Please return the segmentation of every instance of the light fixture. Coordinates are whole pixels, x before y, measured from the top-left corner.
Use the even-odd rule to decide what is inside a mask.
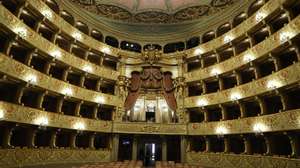
[[[221,137],[222,137],[226,134],[228,134],[228,132],[229,132],[227,128],[223,126],[218,126],[220,127],[217,127],[215,131],[218,136]]]
[[[196,55],[200,55],[204,53],[204,50],[201,48],[197,48],[196,50],[195,48],[194,54]]]
[[[225,42],[223,43],[228,43],[232,41],[234,38],[230,35],[226,35],[223,40]]]
[[[110,54],[111,51],[109,47],[105,47],[101,49],[102,52],[106,54]]]
[[[74,32],[72,36],[74,37],[72,38],[75,38],[77,40],[81,40],[82,38],[82,37],[81,33],[77,32]]]
[[[88,65],[85,65],[83,68],[83,70],[90,73],[94,71],[93,70],[92,66]]]
[[[291,32],[281,32],[279,36],[280,42],[283,43],[291,39],[293,35]]]
[[[47,19],[52,19],[53,15],[51,11],[46,9],[41,12],[43,16],[44,15]]]
[[[73,126],[74,129],[81,131],[85,129],[85,124],[82,122],[76,122]]]
[[[261,123],[255,123],[253,126],[253,131],[257,134],[261,134],[266,131],[268,130],[268,128],[265,124]]]
[[[246,54],[245,56],[244,54],[243,61],[246,62],[250,62],[254,60],[255,59],[254,55],[250,54]]]
[[[130,47],[134,47],[133,43],[132,45],[131,43]]]
[[[33,84],[37,83],[37,76],[33,74],[27,74],[25,77],[25,81],[31,84]]]
[[[221,72],[219,69],[215,68],[211,70],[211,75],[215,75],[216,76],[220,74]]]
[[[21,37],[24,38],[28,37],[27,36],[27,32],[26,28],[22,27],[18,27],[13,30]]]
[[[281,82],[277,80],[271,80],[267,82],[267,88],[271,89],[275,89],[281,86]]]
[[[65,88],[62,90],[62,94],[63,94],[67,96],[71,96],[73,93],[72,89],[70,88]]]
[[[256,22],[260,22],[261,21],[267,16],[266,13],[262,12],[257,12],[255,16],[255,18]]]
[[[2,109],[0,109],[0,119],[1,121],[4,117],[4,110]]]
[[[242,97],[240,93],[234,92],[236,93],[232,93],[230,97],[231,100],[234,101],[241,99]]]
[[[197,105],[201,107],[204,106],[208,105],[208,104],[207,100],[203,99],[201,99],[197,101]]]
[[[48,125],[49,123],[48,118],[44,116],[40,116],[42,117],[38,117],[34,122],[36,124],[42,127],[44,127]]]
[[[50,51],[50,55],[57,59],[57,58],[61,58],[62,56],[62,54],[60,50],[55,50],[51,52]]]
[[[105,98],[102,96],[97,96],[95,99],[96,102],[100,104],[106,103],[105,102]]]

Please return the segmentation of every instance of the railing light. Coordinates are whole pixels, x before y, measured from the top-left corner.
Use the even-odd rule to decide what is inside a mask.
[[[83,68],[83,70],[90,73],[91,72],[93,72],[93,70],[92,66],[88,65],[85,65]]]
[[[199,99],[201,100],[198,100],[197,105],[201,107],[204,106],[208,105],[208,104],[207,100],[203,99]]]
[[[65,88],[62,90],[62,94],[63,94],[67,96],[71,96],[73,93],[72,89],[70,88]]]
[[[235,101],[241,99],[242,97],[240,93],[232,93],[230,97],[232,101]]]
[[[100,104],[106,103],[105,102],[105,98],[103,96],[100,96],[96,97],[95,101]]]
[[[271,80],[267,82],[267,88],[271,89],[275,89],[281,86],[281,82],[277,80]]]
[[[79,130],[80,130],[80,131],[85,129],[85,124],[82,122],[76,122],[73,126],[74,129]]]
[[[51,19],[53,16],[52,12],[49,10],[46,9],[42,11],[42,15],[44,15],[47,19]]]
[[[244,55],[243,61],[246,62],[250,62],[254,60],[256,58],[251,54],[248,54]]]
[[[26,28],[22,27],[18,27],[13,30],[21,37],[24,38],[28,37],[27,36],[27,32]]]
[[[203,49],[201,48],[197,48],[194,52],[195,55],[200,55],[204,53]]]
[[[37,76],[33,74],[28,74],[28,76],[27,74],[25,78],[26,82],[33,84],[36,84],[37,82]]]
[[[215,75],[216,76],[220,74],[221,72],[219,69],[215,68],[211,70],[211,75]]]
[[[266,13],[262,12],[257,12],[257,15],[256,13],[255,18],[256,22],[259,22],[263,20],[267,15]]]

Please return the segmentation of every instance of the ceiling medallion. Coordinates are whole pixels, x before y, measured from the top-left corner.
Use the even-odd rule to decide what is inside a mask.
[[[151,4],[147,4],[147,6],[143,6],[143,10],[139,10],[139,7],[135,8],[134,6],[138,5],[140,0],[138,0],[133,4],[128,2],[120,5],[118,0],[105,1],[99,0],[69,0],[78,6],[88,11],[99,15],[100,16],[116,20],[128,22],[139,23],[176,23],[198,19],[205,16],[209,16],[214,14],[223,10],[227,7],[233,4],[236,0],[212,0],[205,3],[202,2],[198,4],[193,3],[185,5],[178,6],[177,2],[170,1],[170,7],[165,6],[167,2],[162,3],[162,5],[156,8],[151,8]]]

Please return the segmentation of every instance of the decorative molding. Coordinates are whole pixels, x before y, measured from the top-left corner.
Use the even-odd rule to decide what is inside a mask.
[[[202,68],[188,73],[184,74],[185,79],[186,77],[186,82],[190,82],[203,80],[211,77],[216,76],[215,75],[211,73],[213,69],[218,69],[221,73],[217,75],[221,75],[239,68],[250,62],[244,60],[244,56],[248,54],[253,55],[255,59],[251,61],[253,61],[265,56],[269,53],[275,49],[277,49],[281,46],[284,47],[284,46],[280,41],[280,37],[281,33],[288,32],[291,34],[289,38],[291,40],[298,36],[300,32],[300,16],[298,16],[280,30],[271,36],[255,46],[236,56],[232,57],[229,59],[220,63],[210,66],[206,68]]]
[[[238,94],[238,100],[253,96],[259,95],[274,90],[278,89],[285,86],[297,83],[300,79],[300,62],[299,62],[277,72],[257,80],[230,89],[226,89],[226,90],[213,93],[207,94],[201,96],[197,96],[189,97],[185,99],[185,108],[199,107],[199,100],[204,100],[208,103],[202,106],[207,106],[225,103],[234,101],[236,101],[232,99],[232,95],[237,94]],[[275,80],[280,82],[280,86],[279,86],[275,88],[268,88],[268,82],[274,80]]]
[[[187,155],[187,161],[189,164],[202,166],[205,167],[212,167],[233,168],[296,168],[300,167],[300,159],[295,159],[279,157],[271,156],[252,155],[234,154],[212,153],[202,153],[188,152]]]
[[[106,78],[106,79],[117,80],[118,76],[119,76],[119,72],[103,67],[98,66],[87,61],[77,57],[62,49],[56,45],[52,43],[40,35],[29,27],[15,16],[7,10],[4,6],[0,5],[0,21],[1,25],[6,27],[11,30],[15,33],[18,34],[17,30],[16,29],[17,27],[21,27],[27,32],[28,36],[22,38],[25,40],[29,43],[45,53],[47,53],[55,59],[61,61],[70,66],[76,69],[83,71],[84,70],[82,70],[84,66],[88,65],[93,67],[93,72],[88,72],[90,75]],[[75,32],[74,28],[70,27],[66,29],[62,28],[66,31],[70,33]],[[57,56],[56,58],[52,55],[50,54],[54,52],[61,52],[60,57]],[[62,25],[58,26],[59,27],[65,27],[63,23]],[[53,16],[55,20],[59,18],[55,16],[54,16]]]
[[[215,122],[193,123],[188,123],[188,135],[214,135],[219,134],[215,131],[220,127],[227,129],[229,132],[225,134],[240,134],[251,133],[255,132],[254,127],[258,124],[265,126],[263,132],[272,132],[290,130],[300,130],[300,109],[296,110],[292,110],[273,114],[256,117],[251,117],[233,120],[221,121]]]
[[[116,133],[125,133],[144,134],[156,134],[175,135],[183,135],[187,134],[186,124],[166,124],[146,123],[133,123],[127,122],[129,123],[124,122],[120,123],[114,122],[113,125],[113,132]]]
[[[0,54],[0,71],[8,76],[22,81],[27,82],[31,85],[33,85],[59,94],[75,98],[86,101],[95,103],[99,103],[97,99],[98,97],[102,97],[105,101],[104,104],[115,106],[120,106],[122,101],[118,96],[110,95],[82,88],[68,83],[51,77],[42,73],[23,64],[3,54]],[[27,78],[28,75],[35,76],[36,78],[36,82],[30,83]],[[73,93],[64,93],[66,89],[67,89]]]
[[[108,132],[109,134],[112,130],[112,122],[108,121],[104,121],[91,119],[86,119],[86,118],[64,115],[52,112],[47,112],[33,108],[26,107],[18,105],[0,101],[0,109],[1,109],[5,112],[3,120],[13,122],[29,124],[33,125],[37,125],[39,123],[35,123],[36,120],[41,117],[49,119],[48,120],[48,127],[52,127],[70,129],[75,129],[74,126],[77,122],[81,122],[84,123],[85,129],[85,131],[104,132]]]
[[[83,163],[110,162],[111,152],[107,150],[91,150],[83,149],[85,150],[77,149],[61,149],[41,148],[37,149],[21,148],[17,148],[15,149],[0,149],[0,167],[10,168],[14,167],[33,166],[44,165],[40,167],[43,167],[47,164],[65,164],[72,163],[70,164]]]

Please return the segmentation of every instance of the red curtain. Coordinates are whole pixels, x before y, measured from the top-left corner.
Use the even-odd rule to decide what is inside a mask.
[[[166,101],[168,105],[171,109],[171,110],[176,111],[177,107],[177,104],[176,99],[174,94],[174,90],[172,78],[172,74],[170,73],[165,73],[163,77],[163,85],[164,91],[163,93]]]
[[[140,74],[138,73],[132,73],[131,84],[131,86],[129,90],[129,93],[125,101],[125,110],[127,111],[133,108],[134,105],[137,100],[139,95],[140,85],[141,85]]]

